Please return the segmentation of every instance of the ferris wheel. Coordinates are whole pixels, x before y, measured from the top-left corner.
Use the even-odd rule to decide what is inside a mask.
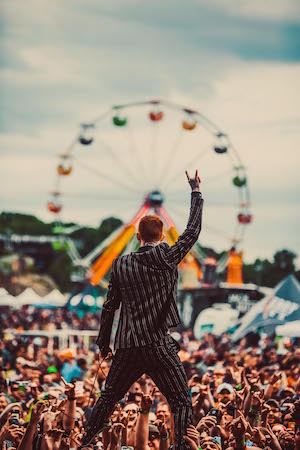
[[[123,225],[102,242],[88,255],[81,258],[74,244],[69,240],[68,251],[74,264],[83,268],[88,273],[92,285],[100,284],[108,272],[114,258],[123,253],[133,251],[137,246],[135,231],[140,218],[147,214],[157,214],[164,222],[168,242],[172,245],[178,238],[180,228],[184,228],[188,215],[187,189],[183,171],[198,168],[202,183],[201,188],[205,201],[203,227],[199,242],[193,247],[192,255],[200,265],[207,256],[202,247],[210,247],[222,250],[241,244],[245,236],[245,229],[252,221],[250,195],[246,169],[237,150],[226,132],[199,111],[165,100],[150,100],[111,106],[98,117],[81,125],[73,140],[58,157],[55,185],[47,204],[48,210],[56,216],[57,222],[77,193],[82,204],[84,195],[95,198],[95,211],[107,200],[117,216],[121,209],[130,209],[128,205],[134,206],[136,213]],[[226,263],[226,255],[218,263],[218,272],[224,270]],[[87,177],[88,190],[83,182],[83,172]],[[113,174],[106,169],[113,165]],[[112,191],[117,193],[113,199],[110,195]]]

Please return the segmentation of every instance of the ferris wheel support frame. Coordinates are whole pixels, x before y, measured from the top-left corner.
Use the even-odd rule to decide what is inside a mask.
[[[107,273],[112,264],[113,260],[120,255],[131,239],[134,235],[136,229],[136,225],[143,216],[146,215],[150,207],[144,204],[137,214],[129,224],[124,226],[120,232],[116,237],[93,264],[90,269],[91,273],[90,284],[94,286],[98,285],[102,279]]]

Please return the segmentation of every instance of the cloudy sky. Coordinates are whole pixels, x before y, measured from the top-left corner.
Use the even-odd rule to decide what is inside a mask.
[[[47,221],[53,220],[45,207],[49,191],[54,187],[57,155],[66,149],[76,134],[78,124],[98,116],[114,104],[159,97],[196,108],[205,114],[230,135],[247,169],[254,221],[247,231],[243,247],[247,261],[257,257],[271,257],[277,249],[288,248],[300,254],[300,129],[300,3],[296,0],[164,0],[147,2],[140,0],[112,0],[108,2],[93,0],[26,0],[0,0],[0,53],[0,75],[1,113],[0,128],[1,162],[0,173],[1,187],[0,198],[2,210],[33,213]],[[107,125],[102,130],[102,137],[118,151],[115,159],[93,149],[81,149],[73,162],[74,178],[63,185],[64,209],[61,219],[96,225],[104,217],[113,213],[128,221],[137,209],[146,190],[161,182],[156,176],[160,167],[161,176],[175,174],[175,183],[169,187],[169,210],[179,227],[183,227],[187,204],[184,179],[176,174],[184,165],[192,144],[181,142],[170,167],[167,147],[176,143],[176,125],[171,126],[171,113],[157,149],[155,167],[147,146],[152,138],[141,117],[137,115],[134,140],[148,177],[137,183],[123,166],[133,169],[129,148],[132,142]],[[202,241],[221,249],[230,244],[225,241],[236,221],[229,190],[230,179],[218,178],[226,164],[209,156],[208,160],[196,161],[188,169],[199,168],[207,198]],[[134,189],[125,193],[119,181],[134,185]],[[213,228],[222,231],[214,237],[210,233]],[[217,202],[227,204],[231,205],[214,209]],[[213,177],[217,183],[209,189],[209,182]],[[94,169],[94,173],[83,168],[85,164]],[[204,134],[199,149],[208,137]]]

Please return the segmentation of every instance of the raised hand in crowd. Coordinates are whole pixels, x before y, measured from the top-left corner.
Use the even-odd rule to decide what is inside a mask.
[[[276,343],[262,340],[261,347],[241,342],[233,344],[228,336],[205,335],[201,341],[195,340],[192,333],[184,333],[181,344],[194,411],[191,425],[186,431],[185,442],[192,449],[213,450],[248,449],[300,450],[300,406],[299,402],[300,386],[300,356],[296,342],[289,342],[283,355],[276,348]],[[0,373],[0,449],[32,450],[37,448],[37,433],[40,437],[40,450],[79,450],[86,420],[105,383],[105,377],[102,372],[97,375],[98,365],[92,352],[85,351],[86,364],[83,371],[77,364],[84,355],[80,344],[71,359],[58,358],[59,352],[49,356],[47,346],[38,350],[38,364],[33,360],[28,349],[34,346],[30,337],[25,347],[19,340],[16,347],[10,338],[0,341],[0,356],[3,364]],[[132,447],[136,450],[167,450],[174,441],[173,422],[172,415],[161,392],[152,390],[154,386],[149,377],[143,377],[130,390],[129,398],[125,396],[110,417],[111,422],[87,449],[120,450],[122,446]],[[102,368],[107,376],[110,362],[105,361]],[[65,383],[61,378],[61,371],[68,375],[68,371],[74,371],[74,375],[65,376]],[[86,323],[76,319],[81,326]]]
[[[69,431],[73,430],[75,425],[76,411],[76,399],[75,384],[71,383],[67,383],[65,379],[62,376],[61,379],[65,386],[65,393],[67,396],[67,401],[63,403],[65,403],[65,407],[63,413],[63,426],[64,430]]]
[[[10,425],[8,421],[7,422],[4,426],[0,432],[0,441],[1,447],[5,441],[9,441],[16,447],[18,447],[18,445],[22,439],[22,438],[25,431],[24,427],[23,429],[17,425],[11,424]]]
[[[191,450],[198,450],[200,446],[200,435],[196,428],[192,425],[190,425],[187,429],[187,434],[184,438],[185,442],[187,442],[189,445]]]
[[[31,410],[29,423],[28,424],[25,432],[19,445],[18,450],[31,450],[32,448],[32,443],[35,435],[37,431],[38,424],[41,416],[46,407],[46,405],[42,403],[38,402],[33,405],[33,406]]]
[[[151,408],[153,404],[155,389],[155,387],[150,395],[142,394],[140,413],[137,420],[136,431],[136,439],[135,444],[136,450],[146,450],[147,448],[149,433],[149,415]]]
[[[110,443],[108,447],[108,450],[115,450],[119,449],[119,444],[121,440],[121,438],[120,433],[122,429],[125,429],[125,425],[122,423],[114,423],[110,428],[109,432],[110,438]]]

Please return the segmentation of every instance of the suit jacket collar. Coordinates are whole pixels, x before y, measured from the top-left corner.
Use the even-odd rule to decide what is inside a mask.
[[[154,248],[155,247],[150,245],[146,245],[141,247],[137,250],[137,253],[143,253],[150,250]]]

